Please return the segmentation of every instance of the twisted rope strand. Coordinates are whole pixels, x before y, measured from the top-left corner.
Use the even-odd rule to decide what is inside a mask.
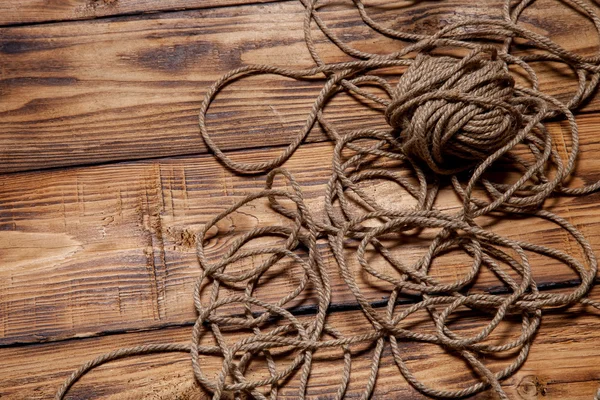
[[[535,0],[505,1],[498,18],[464,20],[445,26],[432,35],[394,30],[374,21],[361,0],[352,0],[362,21],[374,31],[405,44],[400,50],[385,54],[366,53],[343,42],[319,15],[319,0],[300,0],[305,8],[303,24],[306,45],[316,67],[302,70],[252,64],[231,71],[212,84],[200,106],[199,130],[207,146],[225,167],[239,174],[267,173],[265,189],[242,199],[207,222],[197,236],[197,258],[202,271],[195,283],[193,300],[197,315],[190,345],[149,345],[119,350],[94,359],[75,371],[58,391],[56,399],[61,400],[76,381],[97,366],[119,358],[158,352],[189,351],[195,379],[218,400],[227,394],[274,400],[287,380],[298,376],[300,398],[306,398],[316,350],[339,349],[343,363],[335,398],[344,399],[350,382],[353,345],[368,345],[373,351],[362,400],[372,397],[385,348],[389,345],[394,362],[403,378],[420,393],[437,398],[461,398],[490,389],[500,400],[509,398],[500,384],[524,364],[542,323],[543,313],[579,304],[600,309],[600,302],[586,298],[598,275],[598,262],[589,241],[573,224],[543,207],[549,197],[588,195],[600,188],[600,182],[569,186],[578,158],[580,140],[574,111],[592,96],[600,81],[600,49],[590,56],[579,55],[520,25],[520,16]],[[296,79],[319,77],[324,81],[301,129],[284,150],[272,160],[254,163],[237,162],[222,151],[212,137],[205,117],[220,90],[243,77],[256,74],[275,75]],[[330,176],[322,197],[325,215],[316,219],[306,203],[300,183],[282,167],[318,123],[334,144]],[[478,378],[458,389],[437,388],[418,379],[407,364],[401,345],[412,342],[433,344],[465,362]],[[539,219],[552,224],[574,240],[580,256],[551,247],[505,237],[484,227],[484,218]],[[345,92],[377,104],[390,128],[342,130],[326,119],[327,102]],[[219,233],[218,223],[248,204],[265,200],[277,217],[278,225],[258,226],[238,235],[216,262],[207,243]],[[332,254],[336,270],[368,321],[358,334],[344,335],[327,321],[332,297],[331,274],[323,255],[324,248]],[[573,71],[578,87],[566,101],[542,92],[534,64],[546,62],[560,63]],[[579,285],[558,293],[540,291],[534,278],[535,258],[546,257],[571,269],[578,277]],[[282,264],[299,271],[297,285],[277,300],[260,300],[256,291]],[[465,274],[448,283],[430,274],[435,261],[454,251],[471,259]],[[362,272],[391,287],[384,309],[373,305],[356,277]],[[318,50],[312,35],[313,25],[353,61],[326,64]],[[392,250],[412,237],[430,240],[426,253],[411,263]],[[567,121],[569,147],[564,158],[556,149],[546,124],[551,120]],[[398,198],[410,198],[413,205],[400,208],[390,199],[384,205],[368,188],[382,181],[395,187]],[[507,289],[496,294],[470,290],[484,270],[491,272]],[[289,310],[293,301],[311,290],[317,313],[299,318]],[[600,17],[585,0],[562,0],[590,20],[600,39]],[[445,211],[434,207],[441,189],[454,192],[460,201],[458,208]],[[453,320],[474,316],[484,324],[467,332],[451,328]],[[200,356],[220,357],[221,367],[213,379],[204,372]],[[249,376],[249,364],[260,357],[266,361],[267,373],[264,377]],[[488,355],[511,356],[509,364],[498,370],[483,362]],[[497,334],[503,321],[520,321],[520,332],[509,336]],[[411,323],[411,318],[429,316],[430,328],[418,330]],[[525,73],[527,84],[515,82],[514,67]],[[208,347],[201,344],[202,336],[211,334],[217,344]],[[397,82],[379,73],[386,68],[397,71]],[[517,177],[507,182],[497,174],[504,169]],[[407,294],[416,300],[411,304],[400,303],[398,297]],[[391,268],[372,264],[374,253]],[[224,332],[243,332],[232,343]],[[286,190],[275,187],[276,178],[284,180]],[[230,307],[242,307],[242,314],[232,316]],[[244,261],[253,264],[251,269],[238,269]],[[449,48],[454,56],[438,55]],[[381,89],[382,94],[372,94],[370,87]]]

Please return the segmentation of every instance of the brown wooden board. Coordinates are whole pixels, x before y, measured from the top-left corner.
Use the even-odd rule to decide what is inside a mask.
[[[206,149],[197,126],[198,107],[207,89],[214,80],[231,69],[247,64],[266,63],[296,68],[313,66],[302,37],[303,8],[298,1],[262,5],[229,7],[119,18],[0,29],[0,172],[15,171],[176,155],[205,153]],[[225,90],[209,112],[208,125],[222,147],[230,150],[287,144],[301,127],[322,82],[297,82],[265,75],[239,82]],[[500,15],[500,0],[471,1],[448,0],[434,3],[435,13],[430,2],[369,3],[373,18],[391,27],[417,32],[434,32],[438,27],[467,18]],[[581,54],[592,54],[597,46],[591,25],[560,1],[540,0],[523,14],[523,24],[546,34],[565,47]],[[335,2],[322,8],[322,17],[343,40],[362,50],[386,53],[402,45],[375,33],[364,25],[352,5]],[[365,106],[345,96],[329,111],[330,118],[353,127],[372,125],[372,115]],[[543,90],[564,99],[575,89],[573,77],[557,64],[538,68]],[[321,51],[328,63],[349,59],[315,33]],[[585,108],[590,111],[599,109],[595,98]],[[321,141],[324,137],[316,132],[307,141]]]
[[[11,25],[73,20],[84,20],[110,16],[147,13],[154,13],[164,11],[195,9],[270,2],[277,0],[166,0],[81,0],[71,0],[52,2],[41,0],[20,0],[18,1],[3,1],[0,5],[0,25]]]
[[[151,329],[193,321],[192,290],[199,268],[195,253],[196,232],[212,217],[246,195],[264,188],[264,177],[240,177],[226,170],[210,155],[6,175],[0,177],[0,250],[4,264],[0,271],[0,343],[4,345],[97,335],[109,331]],[[304,189],[308,204],[318,219],[323,217],[322,198],[329,174],[332,145],[326,142],[302,146],[286,165]],[[578,256],[577,244],[557,226],[538,218],[497,221],[490,229],[507,236],[553,246]],[[550,202],[551,209],[575,224],[587,237],[595,248],[600,247],[600,217],[597,211],[598,194],[585,197],[567,198]],[[260,201],[241,209],[219,225],[221,232],[242,232],[255,226],[283,222]],[[591,114],[582,119],[582,157],[577,173],[589,183],[600,176],[597,166],[600,150],[595,135],[595,117]],[[534,276],[539,284],[568,281],[578,278],[571,270],[548,259],[533,257]],[[468,258],[450,255],[431,272],[438,277],[452,280],[466,271]],[[258,292],[267,300],[290,291],[297,281],[294,275],[279,272],[279,277]],[[381,183],[369,188],[382,201],[402,207],[412,204],[397,188]],[[359,272],[359,266],[354,263],[360,285],[374,302],[389,293],[389,286]],[[333,281],[335,303],[354,303],[354,299],[337,273],[335,263],[328,257]],[[237,152],[231,155],[238,160],[251,161],[265,160],[275,155],[279,149]],[[398,248],[404,259],[415,260],[422,254],[429,242],[406,243]],[[225,235],[209,247],[210,254],[215,257],[225,252],[232,237]],[[458,204],[450,192],[443,192],[438,207],[449,211]],[[500,284],[491,274],[481,274],[479,288],[489,288]],[[308,294],[289,306],[315,305],[314,295]],[[392,268],[377,258],[383,271],[391,273]],[[584,183],[579,177],[573,184]],[[561,135],[557,126],[553,133]]]
[[[544,317],[540,332],[524,365],[515,375],[503,382],[503,387],[511,399],[527,400],[538,399],[561,399],[590,400],[598,388],[600,377],[600,332],[597,328],[599,313],[583,314],[577,308],[563,315],[549,314]],[[52,398],[58,388],[70,373],[88,360],[121,347],[170,342],[187,343],[191,334],[191,326],[149,332],[133,333],[0,349],[0,375],[0,397],[11,400]],[[119,399],[210,399],[194,381],[189,355],[181,353],[134,357],[109,363],[93,371],[74,386],[68,398]],[[399,342],[407,364],[424,383],[440,388],[459,389],[475,381],[473,376],[463,363],[436,346]],[[328,398],[336,393],[342,364],[339,358],[341,352],[336,349],[316,351],[307,393],[309,399]],[[403,379],[394,363],[388,342],[384,350],[373,399],[426,399]],[[359,396],[366,385],[374,348],[363,345],[353,346],[351,380],[347,393],[350,398]],[[327,321],[344,333],[354,332],[368,325],[360,311],[334,313]],[[297,399],[299,394],[298,376],[294,376],[278,393],[282,399]],[[202,357],[202,366],[209,376],[215,374],[220,366],[220,359],[216,357]],[[511,360],[490,358],[483,361],[495,371],[506,365]],[[264,369],[258,365],[250,376],[264,376]],[[483,393],[472,398],[482,400],[495,398],[490,393]],[[469,325],[472,321],[468,317],[456,329]],[[507,326],[502,332],[510,333],[515,326]],[[410,320],[417,323],[419,317]]]

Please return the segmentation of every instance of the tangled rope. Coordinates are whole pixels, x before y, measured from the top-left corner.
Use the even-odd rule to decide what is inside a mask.
[[[505,62],[487,60],[477,56],[464,58],[460,61],[450,57],[436,57],[420,54],[401,77],[385,113],[389,125],[399,130],[403,154],[424,161],[431,170],[440,174],[452,174],[472,167],[514,139],[522,123],[521,116],[523,105],[514,94],[514,80],[507,70]]]
[[[200,108],[199,127],[207,146],[226,167],[240,174],[267,173],[265,189],[243,199],[208,221],[198,234],[197,253],[202,272],[196,282],[193,299],[197,314],[191,344],[150,345],[121,350],[96,358],[73,373],[55,396],[62,400],[74,382],[94,367],[115,359],[139,354],[176,351],[190,352],[194,374],[200,385],[219,399],[228,394],[275,399],[284,381],[299,373],[300,397],[305,397],[316,351],[323,348],[339,349],[343,363],[335,398],[344,398],[350,381],[353,345],[370,343],[374,348],[368,380],[361,398],[369,398],[373,393],[384,348],[389,345],[398,370],[410,385],[425,395],[440,398],[462,398],[491,388],[501,400],[508,398],[500,383],[524,364],[545,311],[581,304],[600,309],[600,303],[586,297],[596,278],[599,265],[586,237],[570,222],[543,208],[548,197],[584,195],[598,190],[600,182],[575,188],[568,185],[579,153],[579,137],[573,110],[590,98],[600,80],[600,55],[582,56],[568,51],[548,38],[518,25],[519,17],[533,0],[505,1],[500,19],[468,20],[446,26],[430,36],[385,28],[371,18],[360,0],[353,0],[363,22],[379,33],[407,43],[400,51],[384,55],[365,53],[343,43],[318,15],[317,0],[301,0],[306,10],[304,22],[305,43],[317,66],[302,71],[263,65],[245,66],[229,72],[211,86]],[[299,133],[280,155],[266,162],[244,163],[231,159],[212,139],[205,119],[211,103],[222,88],[243,76],[268,74],[294,78],[323,77],[324,83]],[[332,172],[323,195],[324,217],[316,218],[306,203],[300,184],[281,165],[291,156],[318,122],[335,145],[331,164]],[[458,390],[430,387],[418,379],[407,364],[400,343],[412,341],[434,344],[464,360],[480,379]],[[537,218],[551,223],[571,237],[578,246],[582,259],[558,249],[504,237],[485,228],[481,218],[495,216],[504,219]],[[343,91],[380,105],[390,128],[342,131],[324,117],[327,102]],[[338,274],[370,323],[368,332],[347,337],[327,322],[332,298],[331,273],[322,249],[332,252]],[[216,261],[208,243],[220,234],[218,224],[246,205],[266,201],[279,222],[256,227],[227,242],[227,249]],[[541,91],[533,63],[554,62],[568,66],[577,78],[577,91],[565,102]],[[568,267],[578,275],[579,285],[557,293],[540,291],[532,275],[534,257],[547,257]],[[265,275],[283,266],[299,271],[296,287],[274,302],[262,300],[255,294]],[[469,271],[449,284],[430,274],[434,262],[452,251],[470,258]],[[311,36],[313,22],[335,46],[358,60],[334,64],[324,63]],[[357,280],[353,266],[391,287],[385,308],[374,305]],[[401,209],[379,201],[367,188],[385,181],[400,195],[410,197],[415,205]],[[391,248],[418,236],[430,239],[426,253],[410,264]],[[546,124],[550,120],[566,121],[571,147],[564,158],[557,152]],[[486,323],[474,332],[453,331],[450,326],[461,310],[484,317]],[[489,270],[506,288],[497,293],[470,291],[482,271]],[[445,212],[435,206],[441,188],[455,192],[462,206]],[[299,318],[289,308],[302,295],[315,300],[316,314]],[[594,9],[583,0],[563,0],[592,21],[600,38],[600,21]],[[510,364],[494,372],[482,359],[490,354],[512,355]],[[520,333],[508,337],[495,335],[503,320],[520,320]],[[203,369],[202,356],[220,357],[222,364],[217,376],[210,378]],[[252,360],[266,359],[268,375],[252,379],[247,373]],[[430,317],[432,329],[416,330],[409,321],[416,315]],[[383,68],[403,69],[395,86],[379,73]],[[527,77],[528,87],[515,82],[513,68],[519,68]],[[510,183],[493,171],[509,170],[517,177]],[[530,51],[515,56],[515,41]],[[239,332],[241,338],[231,343],[225,332]],[[374,253],[391,269],[372,264]],[[213,336],[215,345],[201,344],[206,335]],[[278,189],[274,183],[279,179],[292,189]],[[441,55],[439,51],[452,49],[456,56]],[[379,87],[384,97],[367,89]],[[250,269],[238,268],[244,263],[253,265]],[[412,302],[398,301],[408,294]],[[277,364],[283,353],[284,367]],[[232,315],[231,309],[244,310]]]

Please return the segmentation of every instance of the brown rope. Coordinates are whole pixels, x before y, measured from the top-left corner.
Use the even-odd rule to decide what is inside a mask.
[[[95,367],[114,359],[155,352],[190,351],[195,379],[217,399],[229,394],[275,399],[283,382],[299,373],[300,397],[305,398],[315,351],[325,348],[340,348],[343,362],[335,398],[344,398],[351,376],[352,346],[363,342],[375,346],[369,376],[361,398],[369,398],[373,392],[383,352],[388,344],[400,374],[419,392],[436,398],[460,398],[490,389],[501,399],[508,398],[499,381],[511,376],[525,361],[546,310],[564,308],[578,303],[600,309],[600,303],[586,297],[596,278],[598,267],[594,252],[584,235],[571,223],[542,207],[550,196],[586,195],[600,188],[600,182],[576,188],[568,187],[579,153],[579,137],[573,110],[591,97],[600,80],[600,53],[586,57],[566,50],[548,38],[520,26],[519,17],[533,0],[505,1],[500,18],[469,20],[446,26],[431,36],[389,29],[373,20],[360,0],[353,1],[364,23],[379,33],[407,43],[401,50],[385,55],[364,52],[346,45],[319,17],[317,0],[300,0],[305,7],[304,30],[306,45],[317,66],[302,71],[263,65],[250,65],[231,71],[213,84],[200,107],[199,127],[206,144],[224,166],[240,174],[267,173],[265,189],[243,199],[208,221],[198,234],[197,253],[202,272],[196,282],[193,299],[197,314],[190,345],[151,345],[119,350],[91,361],[72,374],[55,396],[61,400],[78,379]],[[212,139],[205,119],[210,105],[221,89],[240,77],[265,73],[294,78],[322,77],[324,82],[301,130],[280,155],[266,162],[246,163],[233,160]],[[295,151],[318,122],[335,144],[331,174],[323,198],[325,217],[318,221],[306,204],[299,183],[281,166]],[[434,344],[463,359],[481,379],[459,390],[431,387],[420,381],[406,364],[400,343],[414,341]],[[555,225],[578,244],[582,259],[558,249],[504,237],[484,228],[480,221],[485,215],[506,219],[539,218]],[[333,292],[322,248],[332,252],[338,272],[371,325],[368,332],[346,337],[327,322]],[[366,129],[342,132],[324,117],[327,102],[343,91],[380,105],[390,129]],[[212,260],[208,246],[220,222],[242,207],[263,199],[277,215],[278,224],[251,229],[231,242],[221,259]],[[579,285],[561,293],[541,292],[532,276],[532,255],[550,258],[572,269],[579,276]],[[540,91],[538,77],[532,65],[542,62],[563,63],[577,76],[577,91],[565,102]],[[266,302],[255,294],[263,276],[286,261],[301,271],[296,288],[276,301]],[[433,262],[449,252],[460,252],[472,259],[469,271],[451,283],[444,283],[430,274]],[[358,284],[352,263],[360,265],[362,272],[393,286],[384,309],[374,306]],[[401,210],[379,202],[365,188],[380,181],[392,182],[416,204]],[[334,46],[358,60],[333,64],[323,62],[312,36],[313,22]],[[390,249],[411,237],[424,237],[434,232],[426,254],[409,264]],[[489,316],[486,325],[469,335],[451,330],[449,320],[458,317],[459,309]],[[559,154],[545,125],[550,119],[566,121],[571,146],[565,158]],[[503,294],[472,293],[468,290],[484,269],[491,271],[507,288]],[[309,290],[315,295],[317,314],[299,319],[289,309],[291,303]],[[459,211],[440,211],[433,206],[442,187],[453,190],[463,204]],[[600,21],[594,9],[583,0],[562,0],[592,21],[600,39]],[[499,339],[492,334],[508,318],[522,321],[519,335]],[[510,365],[493,372],[482,360],[486,354],[514,354]],[[252,359],[265,358],[269,376],[250,380],[247,370]],[[223,368],[212,379],[204,371],[201,356],[220,356]],[[429,316],[434,327],[429,333],[412,328],[408,320],[416,314]],[[397,272],[396,276],[372,265],[367,254],[375,251]],[[519,176],[513,183],[506,183],[490,172],[510,169]],[[381,69],[404,67],[395,87]],[[530,86],[518,85],[513,77],[515,67],[526,75]],[[237,342],[229,343],[226,331],[245,332]],[[235,265],[250,259],[253,268],[236,272]],[[418,300],[408,305],[397,302],[404,293]],[[206,334],[213,336],[216,345],[200,345]],[[528,50],[520,55],[513,53],[517,41]],[[285,181],[286,190],[273,187],[277,177]],[[277,365],[280,352],[288,355],[284,367]],[[235,316],[226,310],[240,306],[245,312]],[[379,87],[386,97],[369,92],[368,87]],[[459,56],[439,55],[450,48]]]

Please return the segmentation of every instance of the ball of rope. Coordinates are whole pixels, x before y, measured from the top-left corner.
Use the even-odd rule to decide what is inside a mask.
[[[510,142],[517,134],[522,124],[521,112],[513,101],[515,97],[514,82],[504,62],[479,51],[462,59],[442,56],[419,55],[399,80],[393,98],[386,111],[386,117],[389,124],[399,132],[403,150],[407,155],[425,162],[432,171],[441,174],[453,174],[474,166]]]

